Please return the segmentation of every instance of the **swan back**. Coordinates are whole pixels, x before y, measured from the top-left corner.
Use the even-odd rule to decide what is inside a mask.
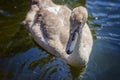
[[[58,5],[54,4],[51,0],[32,0],[31,7],[30,11],[28,13],[24,22],[24,24],[26,27],[30,32],[35,41],[43,48],[50,53],[57,57],[67,58],[66,57],[68,56],[65,50],[69,37],[70,25],[69,18],[70,20],[71,10],[64,5]]]

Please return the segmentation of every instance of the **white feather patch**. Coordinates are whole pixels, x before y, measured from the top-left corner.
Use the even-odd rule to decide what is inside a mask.
[[[47,10],[56,14],[59,12],[60,8],[60,6],[56,6],[54,7],[48,7]]]

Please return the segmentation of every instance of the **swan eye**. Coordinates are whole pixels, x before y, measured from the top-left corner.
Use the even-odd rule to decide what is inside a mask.
[[[79,25],[83,24],[80,22],[82,21],[78,22],[78,26]]]
[[[39,10],[37,13],[38,18],[39,17],[43,15],[42,10]]]
[[[38,1],[40,0],[32,0],[31,4],[34,5],[34,4],[38,4]]]

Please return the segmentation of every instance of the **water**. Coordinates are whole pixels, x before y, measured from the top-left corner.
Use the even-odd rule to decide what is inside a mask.
[[[22,21],[23,21],[26,14],[29,9],[29,0],[16,0],[10,0],[6,1],[4,0],[0,0],[0,80],[71,80],[75,79],[88,80],[120,80],[120,76],[119,78],[120,72],[120,34],[120,21],[120,10],[119,12],[120,4],[119,6],[120,1],[118,0],[85,0],[56,0],[57,3],[63,4],[65,3],[71,8],[81,5],[86,6],[88,10],[89,14],[89,17],[88,22],[93,35],[94,41],[94,43],[92,53],[90,56],[90,60],[87,67],[86,71],[82,74],[82,78],[80,77],[76,77],[76,76],[79,71],[78,69],[72,68],[69,66],[62,60],[58,58],[57,59],[52,56],[48,54],[37,45],[30,36],[28,32],[24,27],[20,25]]]

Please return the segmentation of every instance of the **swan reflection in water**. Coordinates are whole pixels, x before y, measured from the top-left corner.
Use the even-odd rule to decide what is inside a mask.
[[[31,4],[31,8],[29,12],[27,14],[26,18],[23,23],[29,31],[36,42],[43,48],[48,52],[57,57],[59,57],[65,60],[70,65],[74,67],[80,67],[86,65],[88,62],[92,47],[93,40],[92,37],[90,30],[86,22],[87,20],[88,14],[86,8],[82,7],[82,6],[74,8],[73,10],[70,10],[67,6],[63,5],[58,5],[54,4],[51,0],[32,0]]]

